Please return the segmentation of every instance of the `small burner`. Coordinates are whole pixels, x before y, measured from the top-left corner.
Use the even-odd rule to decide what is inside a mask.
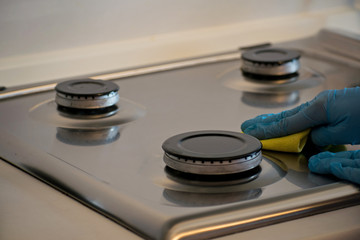
[[[297,73],[300,67],[300,61],[299,63],[300,54],[298,51],[285,49],[275,48],[263,48],[261,49],[256,49],[247,51],[242,54],[242,64],[241,69],[244,75],[253,78],[257,79],[258,78],[270,80],[277,80],[281,79],[294,77],[298,75]]]
[[[164,162],[171,168],[183,172],[204,175],[218,175],[231,174],[243,172],[254,168],[260,164],[262,158],[260,141],[253,137],[245,134],[235,132],[223,131],[196,131],[181,134],[171,137],[164,142],[162,147],[165,152],[164,157]]]
[[[65,115],[72,117],[88,117],[93,118],[104,117],[112,115],[119,109],[116,104],[119,100],[119,96],[118,92],[119,88],[116,84],[112,82],[99,80],[84,79],[82,80],[72,80],[63,82],[57,85],[55,89],[57,91],[55,100],[58,105],[58,110]]]

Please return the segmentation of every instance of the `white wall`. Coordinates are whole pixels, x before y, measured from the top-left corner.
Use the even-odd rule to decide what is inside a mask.
[[[116,0],[0,0],[0,85],[13,85],[23,83],[24,73],[29,81],[40,81],[99,71],[105,71],[114,68],[124,68],[196,55],[232,49],[251,42],[274,41],[291,38],[299,37],[305,34],[311,34],[326,24],[329,14],[338,16],[353,9],[357,1],[345,0],[203,0],[130,0],[126,1]],[[360,16],[355,12],[348,19],[350,25],[355,25]],[[293,24],[293,32],[289,33],[284,30],[285,24]],[[334,20],[333,24],[339,24],[339,20]],[[74,58],[81,62],[73,63]]]
[[[283,0],[254,0],[250,1],[228,0],[132,0],[125,1],[115,0],[0,0],[0,31],[1,35],[0,48],[0,57],[62,49],[107,42],[132,39],[142,37],[154,37],[160,34],[209,27],[220,26],[240,22],[263,19],[293,14],[306,11],[324,9],[344,5],[351,5],[351,1],[341,0],[305,1]]]

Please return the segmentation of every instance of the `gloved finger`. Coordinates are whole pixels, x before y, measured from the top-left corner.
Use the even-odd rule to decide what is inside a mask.
[[[328,174],[332,173],[331,170],[331,164],[334,163],[339,163],[346,167],[352,167],[356,168],[359,167],[360,169],[360,159],[354,159],[348,158],[346,157],[351,155],[350,151],[344,154],[344,158],[340,153],[338,157],[337,155],[329,152],[324,152],[313,156],[309,159],[308,166],[311,172],[314,172],[322,174]]]
[[[288,114],[283,114],[273,117],[269,117],[275,120],[275,121],[270,122],[267,120],[260,122],[255,123],[242,130],[247,134],[254,136],[260,139],[265,139],[284,136],[296,133],[315,126],[324,124],[326,121],[326,113],[325,109],[315,102],[316,103],[309,103],[301,105],[297,112],[292,115]]]
[[[355,183],[360,184],[360,168],[345,167],[340,163],[332,163],[331,166],[331,173],[337,177],[341,179],[347,180]]]
[[[334,153],[332,152],[326,151],[319,153],[317,155],[313,155],[319,158],[338,158],[355,159],[360,159],[360,150],[356,150],[354,151],[343,151]]]
[[[275,114],[263,114],[256,117],[252,119],[250,119],[242,123],[241,128],[243,131],[250,127],[250,126],[261,123],[268,123],[277,122],[284,118],[290,117],[291,116],[297,113],[305,107],[307,106],[304,104],[301,105],[292,109],[288,110]]]

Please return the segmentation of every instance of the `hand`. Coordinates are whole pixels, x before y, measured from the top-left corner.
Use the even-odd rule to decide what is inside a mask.
[[[276,114],[265,114],[244,122],[241,127],[244,133],[255,136],[260,139],[265,139],[284,136],[299,132],[308,128],[312,129],[310,136],[313,143],[320,146],[346,144],[356,144],[360,143],[360,87],[356,87],[340,90],[330,90],[322,92],[311,101],[303,104],[293,109]]]
[[[319,146],[343,144],[356,144],[360,143],[360,111],[359,107],[360,97],[360,87],[340,90],[329,90],[321,93],[311,101],[301,105],[293,109],[276,114],[265,114],[244,122],[241,127],[244,132],[261,139],[285,136],[310,128],[312,129],[310,135],[312,142]],[[313,172],[324,174],[332,174],[341,179],[348,180],[360,184],[360,150],[358,151],[348,151],[335,153],[323,152],[313,156],[309,160],[309,169]]]
[[[322,174],[332,174],[337,177],[341,179],[347,180],[355,183],[360,184],[360,150],[356,151],[347,151],[335,153],[323,152],[311,157],[308,164],[310,171]]]

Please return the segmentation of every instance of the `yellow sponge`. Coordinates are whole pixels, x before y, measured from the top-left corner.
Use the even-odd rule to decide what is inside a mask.
[[[305,145],[308,138],[309,132],[310,134],[310,129],[303,130],[305,131],[282,137],[263,140],[261,140],[262,145],[263,145],[262,149],[276,151],[287,152],[291,152],[298,153],[302,151]]]

